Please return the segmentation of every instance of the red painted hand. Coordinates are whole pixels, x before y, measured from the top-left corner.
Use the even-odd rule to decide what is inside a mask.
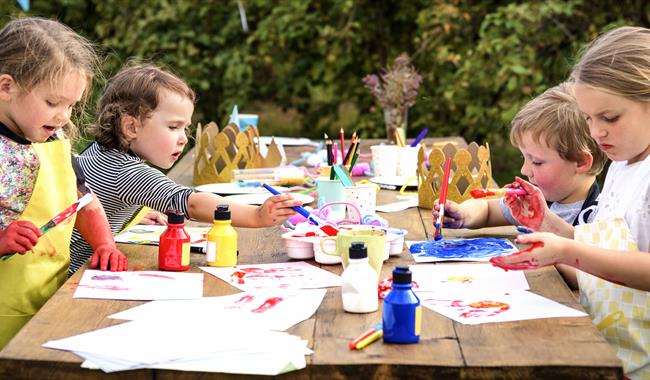
[[[504,187],[511,188],[523,188],[529,194],[525,195],[505,195],[504,200],[505,204],[509,207],[513,217],[521,224],[534,230],[538,230],[542,224],[547,208],[546,202],[542,193],[539,189],[523,179],[516,177],[515,182]]]
[[[105,244],[95,248],[92,257],[91,256],[90,268],[95,268],[99,267],[100,270],[105,271],[110,269],[112,271],[126,271],[128,268],[128,264],[126,256],[116,248],[114,244]]]
[[[566,263],[567,259],[565,252],[567,252],[567,245],[571,240],[557,236],[551,233],[530,233],[532,234],[519,235],[516,240],[522,244],[531,244],[528,248],[506,256],[493,257],[490,261],[493,265],[500,267],[507,270],[517,270],[534,269],[549,265]]]
[[[0,255],[4,255],[16,253],[24,254],[33,248],[38,242],[38,238],[42,235],[39,229],[31,222],[22,220],[24,221],[14,221],[5,229],[0,231]]]

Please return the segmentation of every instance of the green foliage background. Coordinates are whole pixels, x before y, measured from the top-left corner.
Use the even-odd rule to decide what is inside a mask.
[[[414,137],[421,128],[429,128],[431,136],[460,135],[469,141],[490,142],[494,175],[498,182],[510,182],[519,169],[519,154],[508,143],[508,125],[517,110],[531,98],[564,79],[579,49],[601,32],[616,25],[649,26],[650,6],[646,1],[616,1],[558,0],[515,2],[493,1],[425,0],[242,0],[250,30],[243,32],[236,0],[194,2],[189,0],[168,1],[88,0],[32,0],[32,8],[27,14],[59,19],[98,44],[105,54],[103,73],[108,78],[130,57],[148,60],[167,66],[189,82],[199,95],[194,118],[196,122],[216,121],[223,125],[233,105],[237,104],[241,112],[261,114],[260,126],[264,134],[278,134],[319,138],[324,131],[334,134],[342,127],[351,132],[354,128],[365,138],[385,136],[382,113],[360,80],[365,74],[378,72],[402,52],[408,53],[423,78],[417,104],[410,110],[408,137]],[[0,3],[0,25],[15,17],[25,15],[13,0]],[[103,86],[100,80],[95,92]]]

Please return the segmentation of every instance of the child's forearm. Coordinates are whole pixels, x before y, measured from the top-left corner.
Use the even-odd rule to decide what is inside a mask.
[[[102,206],[98,199],[93,195],[93,201],[77,212],[75,227],[93,249],[94,250],[103,245],[108,245],[115,246],[115,244],[109,224]]]
[[[567,247],[564,256],[563,263],[611,282],[628,287],[638,289],[645,291],[650,291],[650,258],[650,253],[638,251],[628,252],[617,251],[604,249],[573,241]]]
[[[491,199],[487,200],[483,199],[470,199],[459,204],[459,212],[463,217],[464,221],[463,228],[478,228],[498,226],[508,225],[509,224],[503,215],[500,208],[498,199]]]
[[[214,194],[197,192],[190,195],[188,204],[190,218],[201,222],[212,223],[214,219],[214,212],[217,206],[221,204],[229,204],[231,211],[232,225],[238,227],[249,227],[247,228],[263,227],[258,211],[259,207],[230,201],[226,198]]]
[[[569,239],[573,239],[574,235],[574,227],[563,219],[554,213],[547,209],[546,215],[545,215],[541,225],[538,231],[546,232],[550,232],[555,234]]]

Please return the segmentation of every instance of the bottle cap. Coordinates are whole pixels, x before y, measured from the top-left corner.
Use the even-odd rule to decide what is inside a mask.
[[[168,220],[168,224],[184,224],[184,215],[177,211],[178,210],[168,209],[165,214],[167,215]]]
[[[360,259],[367,258],[367,248],[366,248],[364,243],[362,242],[352,242],[350,247],[349,250],[349,258],[352,259]]]
[[[217,220],[230,220],[231,218],[231,212],[228,204],[222,204],[222,205],[218,205],[214,213],[214,219]]]
[[[412,272],[410,271],[408,266],[397,266],[393,271],[393,284],[411,284],[412,280]]]

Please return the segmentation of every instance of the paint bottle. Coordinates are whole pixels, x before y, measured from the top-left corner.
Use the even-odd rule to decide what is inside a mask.
[[[237,265],[237,233],[231,224],[231,212],[228,204],[218,205],[214,213],[213,225],[207,235],[207,249],[206,258],[208,266],[225,267],[231,267]]]
[[[160,235],[159,244],[159,254],[158,261],[160,270],[169,271],[184,271],[189,269],[191,238],[184,228],[184,216],[176,211],[168,211],[166,214],[168,218],[168,222],[167,229]]]
[[[367,313],[376,311],[378,308],[378,300],[377,287],[378,279],[377,272],[370,266],[366,248],[363,242],[353,242],[349,249],[349,263],[342,275],[342,293],[343,309],[348,312],[355,313]]]
[[[393,271],[392,289],[384,299],[382,320],[383,328],[383,341],[390,343],[418,343],[421,326],[421,308],[420,301],[413,291],[411,283],[412,279],[412,273],[407,266],[397,266]]]

